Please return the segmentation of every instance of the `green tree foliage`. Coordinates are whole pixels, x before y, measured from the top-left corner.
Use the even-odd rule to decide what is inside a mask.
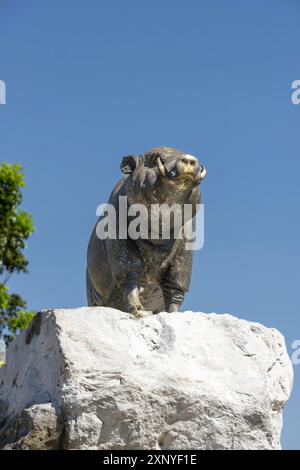
[[[34,314],[26,309],[26,302],[17,294],[10,294],[8,289],[7,282],[13,273],[27,272],[28,262],[23,253],[23,251],[26,246],[25,242],[29,237],[34,229],[32,218],[30,214],[19,209],[22,199],[22,189],[25,185],[23,172],[21,166],[17,164],[2,163],[0,166],[0,334],[8,343],[17,334],[26,327]]]

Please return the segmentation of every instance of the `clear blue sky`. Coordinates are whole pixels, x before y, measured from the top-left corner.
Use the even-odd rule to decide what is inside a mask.
[[[191,290],[185,302],[184,309],[231,314],[278,328],[285,336],[289,352],[293,340],[300,339],[299,244],[300,162],[299,143],[300,107],[291,103],[291,83],[300,77],[299,47],[300,41],[300,4],[298,0],[253,0],[249,2],[237,0],[159,0],[143,1],[60,0],[42,1],[0,0],[0,78],[7,84],[7,104],[0,107],[0,160],[23,163],[27,181],[23,207],[33,213],[36,231],[29,243],[30,274],[14,277],[9,286],[27,298],[30,308],[72,307],[85,305],[85,253],[90,232],[95,222],[95,206],[106,201],[114,184],[120,176],[119,166],[121,155],[140,153],[152,146],[170,145],[198,155],[207,166],[208,174],[203,186],[206,217],[204,249],[196,254]],[[284,447],[300,449],[300,365],[295,367],[296,378],[293,395],[286,409],[283,442]]]

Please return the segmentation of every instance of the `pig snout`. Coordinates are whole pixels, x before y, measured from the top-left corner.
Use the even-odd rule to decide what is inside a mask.
[[[184,175],[196,176],[198,173],[200,166],[197,158],[191,155],[188,155],[188,154],[176,160],[176,167],[177,173],[179,176]]]

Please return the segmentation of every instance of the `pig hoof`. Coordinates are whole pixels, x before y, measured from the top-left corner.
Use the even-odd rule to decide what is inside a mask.
[[[132,312],[132,313],[134,317],[140,319],[138,318],[143,318],[148,317],[153,315],[153,312],[152,311],[138,310],[136,312]]]

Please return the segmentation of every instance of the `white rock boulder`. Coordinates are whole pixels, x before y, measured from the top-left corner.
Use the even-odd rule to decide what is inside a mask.
[[[107,307],[46,311],[37,314],[26,331],[13,341],[7,350],[6,365],[0,369],[0,448],[7,449],[254,449],[279,449],[282,424],[282,410],[291,392],[293,372],[282,335],[276,330],[227,315],[208,314],[187,312],[178,314],[163,313],[143,319],[135,319],[128,314]]]

